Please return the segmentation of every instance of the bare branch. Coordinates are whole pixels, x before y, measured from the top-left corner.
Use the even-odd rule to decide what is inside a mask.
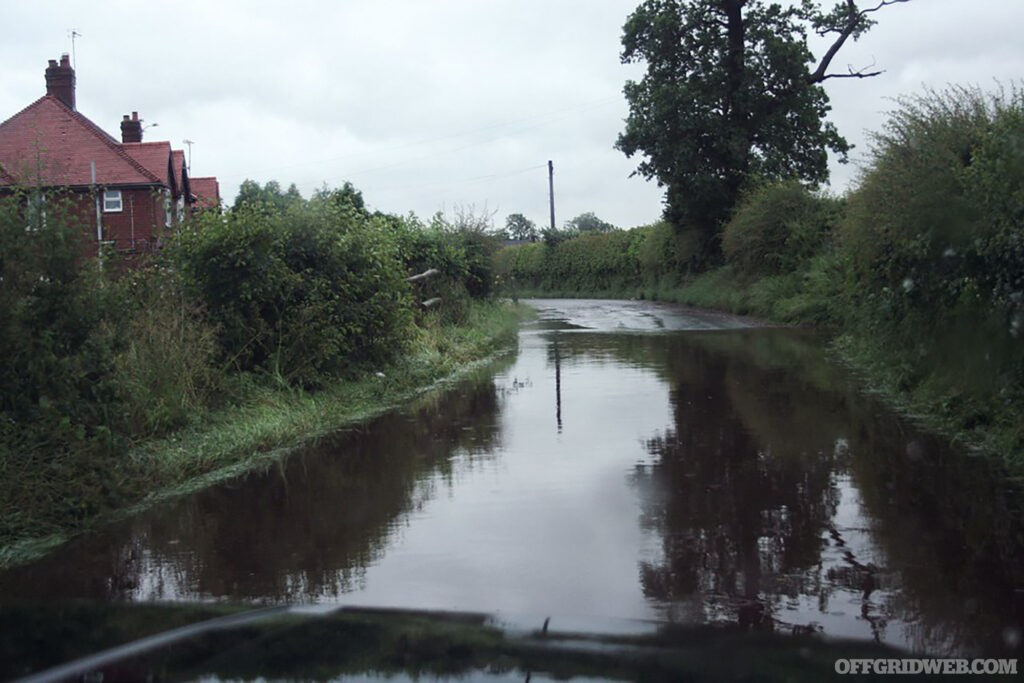
[[[909,2],[909,0],[884,0],[874,7],[869,9],[861,10],[861,15],[877,11],[886,6],[901,3]]]
[[[883,70],[872,72],[852,72],[845,74],[827,74],[822,77],[822,81],[832,78],[867,78],[876,76],[886,72]]]
[[[837,32],[838,36],[826,52],[817,67],[808,77],[808,83],[813,84],[822,82],[829,78],[864,78],[879,75],[882,71],[869,73],[862,70],[855,72],[851,69],[849,74],[826,74],[833,59],[848,39],[857,29],[865,15],[879,10],[886,6],[910,1],[908,0],[881,0],[876,6],[862,10],[857,5],[855,0],[846,0],[846,20],[841,27],[828,27],[823,30],[819,30],[819,36]]]

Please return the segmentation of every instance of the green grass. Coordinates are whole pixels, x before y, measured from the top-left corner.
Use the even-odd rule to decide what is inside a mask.
[[[852,334],[842,334],[833,341],[832,348],[841,361],[860,377],[864,384],[900,413],[967,450],[1001,462],[1009,479],[1024,485],[1024,423],[1020,418],[1024,410],[1020,396],[998,390],[991,391],[989,396],[979,398],[966,392],[952,391],[942,370],[912,371],[913,363],[891,348]]]
[[[370,369],[315,393],[285,388],[272,388],[253,382],[245,383],[235,404],[195,418],[192,423],[166,437],[144,441],[104,476],[121,480],[136,496],[92,515],[69,514],[57,501],[79,495],[80,481],[38,481],[32,464],[17,461],[17,454],[0,454],[0,471],[4,476],[0,490],[45,486],[49,495],[39,496],[37,505],[4,510],[0,518],[0,536],[5,542],[0,551],[0,567],[23,562],[56,546],[78,531],[140,511],[158,501],[197,490],[276,461],[305,444],[336,429],[375,416],[423,392],[465,374],[514,342],[519,320],[529,315],[527,307],[495,303],[473,302],[461,324],[443,324],[429,315],[420,325],[410,352],[384,368]]]

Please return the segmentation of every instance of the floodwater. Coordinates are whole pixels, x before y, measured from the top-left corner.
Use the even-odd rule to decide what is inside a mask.
[[[0,574],[0,600],[205,601],[367,605],[552,616],[584,625],[615,619],[734,624],[745,629],[807,632],[872,640],[934,655],[1020,653],[1024,606],[1024,549],[1020,497],[984,460],[961,454],[890,414],[826,357],[822,339],[807,330],[762,328],[742,319],[647,302],[536,300],[540,320],[523,325],[516,352],[448,390],[321,441],[276,466],[176,501],[72,541],[38,562]]]

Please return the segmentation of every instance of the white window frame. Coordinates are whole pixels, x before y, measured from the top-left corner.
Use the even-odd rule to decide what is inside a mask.
[[[30,193],[27,198],[26,209],[26,232],[36,232],[40,229],[45,227],[47,218],[46,209],[46,196],[42,191],[36,190]]]
[[[170,192],[165,189],[164,194],[163,206],[165,214],[165,227],[169,228],[173,225],[172,202]]]
[[[121,190],[104,190],[103,195],[103,213],[119,213],[123,211],[123,206],[124,204],[122,192]],[[116,209],[114,203],[116,200]]]

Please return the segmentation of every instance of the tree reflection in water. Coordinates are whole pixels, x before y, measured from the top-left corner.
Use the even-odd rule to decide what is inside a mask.
[[[657,530],[663,539],[663,561],[642,563],[640,575],[645,595],[667,606],[669,617],[735,621],[748,628],[770,628],[777,619],[776,604],[787,595],[819,591],[814,570],[820,561],[821,535],[836,511],[837,490],[832,479],[835,457],[835,435],[800,433],[797,439],[765,440],[753,430],[758,427],[779,428],[794,435],[793,412],[782,372],[776,378],[698,345],[680,342],[669,356],[675,382],[670,396],[676,423],[646,443],[655,459],[652,465],[637,468],[633,481],[644,490],[643,526]]]
[[[489,376],[419,401],[413,408],[381,416],[367,424],[329,437],[263,472],[255,472],[166,505],[125,524],[127,533],[114,532],[77,539],[36,563],[0,574],[0,595],[45,595],[49,599],[90,597],[105,600],[193,600],[219,598],[265,602],[303,602],[326,599],[360,588],[367,567],[376,561],[414,513],[438,493],[437,486],[451,487],[462,471],[494,453],[500,444],[499,414],[502,397]],[[70,571],[67,558],[72,558],[76,571]]]
[[[821,630],[829,635],[870,638],[935,654],[971,653],[1020,654],[1024,571],[1021,495],[999,472],[922,434],[881,408],[825,358],[820,340],[797,329],[670,333],[597,333],[563,325],[544,327],[526,337],[512,372],[484,376],[417,405],[332,437],[274,467],[164,506],[112,529],[79,539],[31,565],[0,573],[0,600],[14,597],[295,602],[331,602],[368,584],[358,597],[414,606],[460,603],[487,611],[497,604],[589,613],[724,622],[750,629]]]
[[[641,524],[661,536],[661,554],[640,562],[640,580],[645,594],[675,620],[730,622],[747,629],[824,630],[833,635],[872,635],[875,639],[934,653],[1019,651],[1021,615],[1019,592],[1022,554],[1019,498],[991,468],[915,431],[863,395],[812,346],[792,332],[693,334],[664,338],[634,338],[643,349],[619,346],[621,356],[656,358],[669,384],[674,423],[645,442],[653,460],[638,464],[631,478],[642,500]]]

